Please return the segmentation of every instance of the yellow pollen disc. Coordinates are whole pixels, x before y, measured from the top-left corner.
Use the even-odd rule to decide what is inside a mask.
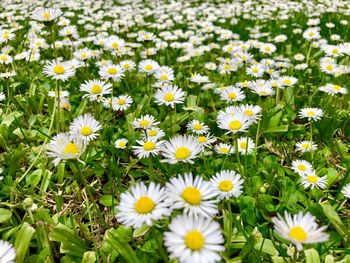
[[[307,177],[307,181],[311,183],[317,183],[318,181],[318,177],[315,175],[310,175]]]
[[[194,124],[193,128],[198,131],[198,130],[202,130],[202,128],[203,128],[201,124],[197,123],[195,124]]]
[[[164,98],[165,101],[170,102],[174,100],[174,95],[170,93],[169,93],[165,95]]]
[[[157,130],[150,130],[148,133],[149,136],[153,137],[157,135]]]
[[[115,68],[110,68],[107,70],[108,74],[116,74],[117,73],[117,69]]]
[[[341,88],[341,86],[337,85],[333,85],[333,89],[337,91],[339,91]]]
[[[129,69],[130,67],[130,65],[129,64],[125,64],[122,66],[126,69]]]
[[[284,82],[283,83],[287,85],[291,85],[291,80],[290,79],[286,79],[282,81]]]
[[[91,93],[96,94],[100,94],[102,92],[102,88],[101,86],[97,84],[93,84],[91,88]]]
[[[269,52],[270,50],[271,52],[271,48],[269,47],[265,47],[265,51]]]
[[[167,75],[163,75],[159,78],[163,81],[164,81],[168,80],[168,76]]]
[[[154,142],[150,141],[149,142],[145,142],[143,146],[144,150],[149,151],[154,150],[156,146]]]
[[[77,145],[71,142],[68,144],[67,144],[64,150],[64,154],[70,154],[75,155],[79,153],[79,149]]]
[[[294,227],[290,230],[289,235],[292,238],[300,242],[301,241],[305,241],[307,239],[307,235],[305,231],[302,227],[298,226],[297,226],[295,227]]]
[[[229,123],[229,128],[232,130],[238,130],[242,127],[242,123],[238,120],[234,120]]]
[[[120,99],[117,101],[118,105],[125,105],[126,102],[125,99]]]
[[[243,115],[251,116],[249,117],[253,116],[253,111],[248,109],[246,111],[245,109],[243,113],[245,114]]]
[[[308,111],[307,114],[309,116],[315,116],[315,112],[313,111]]]
[[[237,96],[236,95],[234,92],[232,92],[228,94],[229,99],[236,99]]]
[[[54,73],[59,74],[63,74],[65,72],[65,68],[64,67],[60,65],[55,65],[53,69]]]
[[[119,44],[115,42],[113,43],[111,44],[113,45],[111,45],[113,49],[115,49],[119,48]]]
[[[253,68],[252,71],[254,73],[258,73],[258,68]]]
[[[220,182],[218,186],[219,190],[224,192],[228,192],[232,190],[233,188],[233,183],[229,180],[224,180]]]
[[[266,91],[262,91],[261,90],[260,95],[267,95],[267,92]]]
[[[145,119],[144,119],[139,122],[139,123],[142,128],[144,128],[149,125],[149,121]]]
[[[80,131],[81,135],[85,136],[89,136],[92,132],[92,130],[89,126],[85,126],[83,127],[82,127]]]
[[[0,57],[0,58],[2,61],[6,61],[8,59],[7,56],[3,55],[1,56]]]
[[[188,231],[185,237],[185,243],[188,248],[195,251],[202,249],[204,245],[205,241],[205,239],[203,235],[200,231],[196,230]]]
[[[126,142],[122,141],[119,142],[119,147],[125,147],[126,146]]]
[[[337,49],[333,49],[332,52],[332,54],[338,54],[339,52],[339,50]]]
[[[64,108],[62,109],[68,110],[69,108],[69,104],[68,103],[64,103],[62,107]]]
[[[46,20],[50,19],[50,13],[49,12],[46,12],[43,14],[43,18]]]
[[[183,160],[189,157],[191,153],[189,149],[186,147],[180,147],[176,149],[175,155],[176,159],[181,160]]]
[[[198,140],[200,143],[205,143],[207,140],[205,136],[200,136],[199,135]]]
[[[182,193],[182,198],[188,203],[192,205],[199,205],[201,201],[201,193],[196,187],[190,186],[184,189]]]
[[[308,149],[310,147],[309,144],[305,143],[301,145],[303,149]]]
[[[333,66],[329,64],[329,65],[326,66],[326,69],[330,71],[331,70],[333,70]]]
[[[142,214],[146,214],[150,212],[155,208],[155,204],[153,200],[150,198],[146,196],[142,196],[136,201],[135,205],[135,209],[138,213]]]
[[[229,149],[227,148],[222,148],[221,147],[220,152],[225,153],[225,154],[229,152]]]
[[[239,145],[241,149],[247,149],[247,143],[245,142],[241,142],[240,145]]]
[[[153,66],[150,64],[149,64],[145,66],[145,68],[148,72],[149,71],[153,70]]]
[[[311,37],[314,36],[315,33],[313,32],[309,32],[309,36]]]
[[[297,167],[298,169],[302,171],[306,171],[306,169],[307,169],[305,165],[301,164],[300,163]]]
[[[247,87],[248,85],[248,81],[244,81],[243,83],[242,81],[242,87]]]
[[[228,70],[230,67],[230,65],[228,64],[224,64],[223,68],[226,70]]]

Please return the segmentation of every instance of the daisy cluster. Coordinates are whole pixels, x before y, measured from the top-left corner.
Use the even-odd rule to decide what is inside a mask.
[[[348,35],[350,9],[347,1],[241,1],[140,1],[136,0],[76,1],[64,0],[56,2],[3,0],[0,10],[0,128],[0,145],[6,152],[3,159],[11,165],[20,164],[24,166],[11,168],[4,164],[4,195],[0,194],[1,205],[17,208],[19,200],[33,192],[39,206],[23,204],[25,213],[11,212],[9,223],[14,225],[28,219],[33,228],[38,226],[35,243],[21,246],[18,238],[6,228],[0,228],[4,240],[0,240],[0,262],[22,262],[25,255],[51,242],[62,242],[60,249],[49,251],[46,259],[59,260],[57,254],[65,254],[67,262],[83,261],[93,254],[97,263],[107,248],[117,247],[118,255],[108,252],[104,260],[122,262],[135,254],[146,261],[149,247],[156,247],[164,262],[169,258],[182,262],[295,262],[304,260],[315,250],[323,260],[327,256],[342,258],[349,240],[338,213],[345,217],[346,203],[350,196],[349,169],[349,98],[348,85],[350,46]],[[50,228],[49,232],[37,222],[48,218],[60,227],[63,223],[78,240],[91,241],[94,251],[74,252]],[[104,242],[110,230],[122,226],[133,229],[133,240],[125,238],[119,245]],[[15,142],[31,154],[11,152],[12,138],[18,138]],[[62,208],[67,191],[74,197]],[[154,239],[152,245],[140,246],[142,241]],[[111,197],[112,203],[103,208],[106,197]],[[41,254],[27,260],[41,260],[46,256]],[[70,212],[70,203],[84,202],[78,205]],[[90,229],[84,225],[86,213],[89,218]],[[16,195],[19,186],[26,188],[21,195]],[[35,180],[46,180],[39,189]],[[73,216],[84,213],[76,223]],[[8,161],[7,154],[13,156],[16,161]],[[17,125],[13,131],[9,130],[13,122]],[[52,219],[45,211],[55,213]],[[300,251],[308,249],[305,257]]]

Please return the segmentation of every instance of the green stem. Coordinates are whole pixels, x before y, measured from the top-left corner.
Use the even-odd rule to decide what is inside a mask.
[[[240,154],[238,150],[238,138],[236,135],[235,139],[235,143],[234,141],[235,148],[236,160],[237,162],[239,167],[239,171],[241,176],[244,177],[244,175],[241,164],[240,159],[240,155],[238,154]]]
[[[232,233],[232,226],[233,216],[231,208],[230,199],[226,200],[225,202],[227,206],[228,219],[229,219],[228,225],[228,229],[226,244],[225,243],[226,248],[230,248],[229,247],[231,241]]]
[[[59,83],[60,84],[59,80],[56,80],[56,92],[57,108],[57,114],[56,127],[58,133],[60,130],[60,87]]]
[[[310,122],[310,141],[312,145],[313,142],[313,125],[311,120]],[[313,160],[313,149],[310,150],[311,158],[311,163]]]

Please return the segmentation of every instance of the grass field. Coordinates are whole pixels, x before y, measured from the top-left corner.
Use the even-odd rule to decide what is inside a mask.
[[[17,262],[170,262],[209,263],[213,262],[350,263],[350,98],[349,94],[350,54],[349,23],[350,7],[348,1],[184,1],[68,1],[45,1],[3,0],[0,6],[0,263]]]

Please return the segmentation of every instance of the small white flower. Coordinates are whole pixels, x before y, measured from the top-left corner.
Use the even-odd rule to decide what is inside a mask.
[[[232,196],[237,197],[241,195],[242,194],[243,182],[244,182],[240,175],[233,171],[225,170],[222,171],[217,173],[216,174],[216,175],[210,179],[211,182],[218,193],[218,198],[221,199],[228,199],[232,197]]]

